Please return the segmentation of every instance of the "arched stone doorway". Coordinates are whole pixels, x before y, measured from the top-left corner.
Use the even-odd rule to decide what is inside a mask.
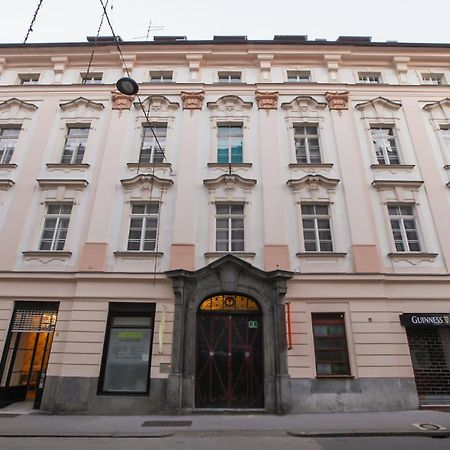
[[[292,276],[291,272],[278,270],[267,273],[232,255],[228,255],[197,271],[177,270],[166,272],[167,276],[172,279],[175,296],[175,308],[171,372],[168,379],[167,406],[170,412],[189,412],[207,406],[198,400],[196,385],[198,373],[197,349],[198,323],[199,312],[205,301],[221,295],[239,297],[251,300],[259,307],[258,315],[260,319],[255,319],[260,327],[263,352],[260,368],[264,371],[260,379],[262,383],[260,402],[247,402],[245,408],[262,408],[269,413],[284,413],[289,411],[289,379],[287,371],[287,354],[285,317],[283,301],[288,281]],[[248,328],[251,314],[242,314],[243,320],[234,319],[240,315],[236,311],[229,320],[221,319],[222,331],[226,332],[239,322],[238,329]],[[223,401],[211,406],[215,409],[242,409],[238,404],[229,401],[231,393]],[[225,378],[229,384],[228,374]]]

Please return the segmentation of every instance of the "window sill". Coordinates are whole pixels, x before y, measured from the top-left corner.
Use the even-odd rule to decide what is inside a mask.
[[[446,166],[445,164],[444,169],[449,170],[450,168],[450,164],[447,165]]]
[[[352,375],[316,375],[316,379],[353,379],[356,378]]]
[[[0,190],[6,190],[12,187],[15,183],[13,180],[7,179],[0,179]]]
[[[163,256],[163,252],[147,251],[116,251],[115,253],[114,251],[114,256],[118,257],[131,258],[152,258],[159,257]]]
[[[437,253],[421,252],[390,252],[392,253],[388,253],[388,257],[392,258],[393,259],[405,259],[422,260],[420,259],[427,260],[431,260],[435,259],[438,255]]]
[[[171,163],[164,163],[166,162],[160,163],[151,163],[143,162],[141,163],[133,162],[131,163],[127,163],[127,167],[130,169],[139,169],[137,168],[144,169],[148,169],[167,168],[171,169]]]
[[[291,163],[290,165],[289,163],[289,168],[294,169],[328,169],[332,168],[334,164],[332,163]]]
[[[17,164],[11,163],[6,163],[4,164],[0,164],[0,169],[11,169],[9,170],[17,168]]]
[[[60,251],[58,250],[54,251],[42,250],[38,250],[36,251],[23,251],[22,254],[26,257],[48,257],[52,258],[56,257],[63,258],[68,258],[72,255],[72,251]]]
[[[327,252],[323,251],[325,252],[300,252],[296,253],[297,258],[298,257],[302,257],[321,258],[341,258],[345,257],[348,253],[340,252]]]
[[[242,162],[244,163],[207,163],[207,166],[211,168],[219,168],[226,169],[228,170],[231,164],[231,168],[248,168],[252,167],[252,163],[246,163]]]
[[[247,252],[243,251],[245,252],[208,252],[204,253],[204,256],[209,258],[210,257],[219,257],[224,256],[228,254],[231,254],[238,257],[243,257],[243,258],[247,257],[252,258],[257,254],[253,252]]]
[[[372,164],[370,167],[375,170],[402,171],[409,171],[413,169],[414,169],[415,165],[411,164]]]
[[[90,164],[86,163],[73,164],[65,163],[47,163],[46,165],[48,169],[75,169],[73,170],[88,169],[90,166]]]

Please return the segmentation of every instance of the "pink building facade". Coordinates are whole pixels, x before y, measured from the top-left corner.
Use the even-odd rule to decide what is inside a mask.
[[[113,42],[97,42],[92,68],[87,71],[93,43],[0,44],[0,406],[27,399],[37,408],[53,412],[144,414],[248,410],[272,413],[406,409],[450,404],[450,87],[450,45],[373,43],[367,38],[343,37],[334,42],[310,41],[301,36],[276,36],[272,41],[253,41],[238,36],[191,42],[179,37],[162,37],[150,42],[121,42],[122,61]],[[115,90],[115,82],[127,72],[139,83],[139,97],[126,97]]]

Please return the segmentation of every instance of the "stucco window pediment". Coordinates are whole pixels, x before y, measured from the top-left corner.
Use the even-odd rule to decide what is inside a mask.
[[[143,107],[149,114],[153,113],[165,115],[170,116],[180,107],[180,103],[170,101],[167,97],[160,95],[149,95],[142,103]],[[142,108],[139,102],[134,102],[134,106],[138,111],[142,113]]]
[[[296,198],[296,202],[299,203],[303,201],[322,201],[332,203],[333,201],[337,186],[340,180],[326,177],[324,175],[307,175],[299,179],[292,179],[287,181],[287,185],[291,188]]]
[[[11,188],[15,183],[13,180],[7,179],[0,179],[0,190],[7,190]]]
[[[420,188],[424,182],[420,180],[416,181],[398,180],[377,180],[372,182],[372,186],[379,192],[383,203],[401,203],[403,202],[419,204],[417,197]]]
[[[17,114],[20,110],[21,115],[33,112],[39,107],[32,103],[26,102],[14,97],[14,98],[9,99],[0,103],[0,113],[7,111],[11,113],[15,113]]]
[[[104,109],[103,103],[97,102],[92,101],[83,97],[79,97],[75,99],[67,102],[65,102],[60,104],[60,109],[65,112],[71,112],[76,111],[80,113],[84,112],[85,110],[96,111],[100,111]]]
[[[237,200],[247,202],[250,192],[257,182],[255,179],[248,179],[236,174],[225,174],[216,178],[203,180],[203,184],[208,188],[210,198],[210,202],[221,201],[221,200],[232,201]]]
[[[280,106],[289,116],[300,117],[312,115],[319,115],[319,112],[324,110],[328,103],[321,102],[310,96],[298,96],[289,102],[284,103]]]
[[[383,97],[378,97],[371,100],[364,102],[356,104],[355,108],[361,112],[363,119],[380,122],[381,121],[387,122],[391,122],[399,118],[398,113],[403,104],[393,101]]]
[[[207,107],[213,112],[213,116],[221,117],[222,116],[227,117],[231,115],[236,115],[240,117],[247,115],[254,104],[251,102],[246,102],[239,97],[235,95],[229,95],[221,97],[216,101],[214,102],[208,102]]]
[[[423,107],[424,110],[430,112],[434,116],[435,112],[450,111],[450,98],[444,98],[442,100],[427,104]],[[444,116],[447,118],[448,116],[449,115]]]
[[[126,196],[126,201],[144,200],[148,201],[153,200],[161,200],[163,193],[173,184],[173,180],[159,177],[152,174],[140,174],[128,179],[122,179],[121,183],[124,189]]]
[[[75,204],[77,203],[80,194],[89,184],[87,180],[83,179],[36,179],[42,191],[41,202],[54,201],[69,201]]]

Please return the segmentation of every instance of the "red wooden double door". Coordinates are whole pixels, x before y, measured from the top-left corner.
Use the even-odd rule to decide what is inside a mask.
[[[263,326],[262,315],[256,302],[243,296],[231,295],[220,295],[206,300],[200,307],[197,317],[196,340],[196,391],[195,396],[196,408],[243,409],[259,409],[264,408],[264,366],[263,343]]]

